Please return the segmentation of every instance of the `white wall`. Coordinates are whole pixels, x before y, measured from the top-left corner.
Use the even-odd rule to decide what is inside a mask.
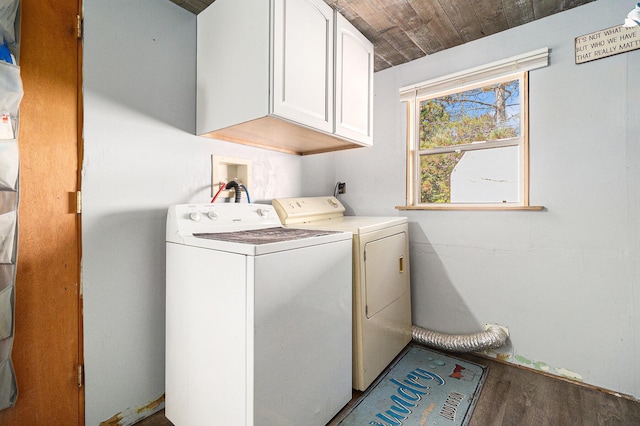
[[[347,194],[341,197],[352,215],[408,215],[411,225],[411,265],[415,324],[454,333],[477,331],[486,322],[505,324],[511,331],[510,361],[546,363],[550,369],[563,368],[580,375],[589,383],[640,397],[640,238],[640,89],[634,85],[640,65],[640,50],[578,66],[573,63],[574,37],[619,24],[633,4],[625,0],[603,0],[476,42],[377,73],[375,79],[375,148],[299,157],[192,136],[195,114],[195,16],[166,1],[85,0],[84,77],[83,258],[84,326],[86,377],[86,425],[95,425],[121,412],[126,425],[140,415],[135,410],[164,394],[164,227],[167,206],[174,203],[209,201],[210,154],[247,158],[253,161],[251,195],[255,200],[331,193],[337,180],[347,182]],[[398,212],[394,206],[404,204],[405,172],[404,111],[398,99],[399,87],[545,46],[551,47],[551,66],[531,73],[531,202],[547,207],[544,212]]]
[[[244,158],[252,160],[253,181],[249,187],[253,201],[301,195],[302,161],[300,157],[192,136],[195,125],[195,45],[196,17],[168,1],[148,0],[84,0],[84,136],[82,240],[83,244],[84,341],[86,373],[86,425],[96,425],[119,413],[126,419],[120,424],[128,424],[149,412],[137,413],[136,409],[162,396],[164,391],[165,216],[170,203],[210,202],[211,154]]]
[[[574,38],[621,24],[634,3],[626,0],[602,0],[375,74],[375,148],[334,154],[337,179],[348,183],[348,193],[341,198],[355,215],[398,214],[409,216],[414,324],[442,332],[461,333],[480,331],[485,323],[496,323],[510,327],[510,345],[502,351],[509,361],[581,379],[588,383],[640,398],[640,165],[640,50],[576,66],[574,59]],[[530,73],[530,154],[531,204],[545,206],[542,212],[514,211],[395,211],[393,207],[404,203],[405,177],[405,108],[399,101],[398,88],[543,47],[550,47],[550,66]]]

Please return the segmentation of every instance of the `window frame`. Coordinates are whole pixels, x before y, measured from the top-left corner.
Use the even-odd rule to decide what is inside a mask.
[[[409,124],[413,129],[414,140],[410,141],[411,145],[413,168],[413,186],[411,195],[412,205],[421,206],[429,206],[433,204],[456,206],[460,205],[477,206],[491,206],[495,205],[524,206],[528,205],[528,105],[528,74],[526,71],[511,74],[485,81],[426,96],[418,97],[408,103],[414,103],[413,127]],[[420,104],[425,101],[455,93],[459,93],[508,81],[518,80],[520,96],[520,135],[517,137],[492,141],[473,142],[457,145],[426,149],[419,149],[420,141]],[[422,155],[426,155],[459,151],[463,152],[503,147],[514,146],[519,147],[518,162],[518,200],[514,202],[493,202],[457,203],[452,202],[444,203],[421,203],[421,187],[419,183],[422,173],[420,167]]]
[[[549,48],[544,48],[510,58],[409,86],[400,89],[400,100],[407,103],[406,113],[407,145],[406,205],[396,207],[403,210],[431,210],[489,209],[502,210],[541,210],[542,206],[530,206],[529,199],[529,100],[528,94],[529,86],[528,71],[548,65]],[[521,133],[518,144],[488,141],[476,149],[491,149],[486,143],[495,146],[518,146],[522,148],[519,158],[518,202],[456,203],[420,203],[420,154],[426,150],[419,150],[419,106],[422,101],[497,83],[498,82],[520,79],[521,124]],[[474,149],[469,143],[462,146],[465,151]],[[444,151],[451,151],[457,148],[443,148]],[[434,153],[440,148],[428,150]]]

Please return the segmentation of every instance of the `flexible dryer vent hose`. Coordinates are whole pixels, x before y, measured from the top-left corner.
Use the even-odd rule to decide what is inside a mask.
[[[489,349],[495,349],[504,345],[509,335],[508,329],[498,325],[487,325],[485,332],[462,335],[454,335],[441,333],[429,330],[412,325],[412,337],[414,341],[435,348],[453,352],[474,352]]]

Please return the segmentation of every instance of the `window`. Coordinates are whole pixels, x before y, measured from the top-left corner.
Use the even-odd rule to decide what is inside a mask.
[[[438,203],[520,203],[523,198],[524,153],[526,149],[523,120],[526,116],[526,89],[524,72],[497,81],[432,98],[418,99],[418,128],[416,153],[417,159],[417,177],[420,183],[416,200],[419,204]]]
[[[409,207],[422,208],[491,207],[504,208],[529,206],[528,193],[528,71],[546,65],[548,60],[548,48],[424,83],[401,90],[401,100],[406,101],[408,108],[408,183],[407,203]]]

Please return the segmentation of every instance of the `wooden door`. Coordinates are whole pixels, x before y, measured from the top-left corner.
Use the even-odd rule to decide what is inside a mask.
[[[21,0],[20,63],[24,94],[20,108],[18,141],[20,152],[20,184],[19,193],[15,333],[12,355],[18,386],[18,399],[14,407],[0,411],[0,425],[75,425],[84,423],[83,388],[79,385],[78,366],[82,363],[81,332],[81,300],[79,281],[79,216],[69,209],[79,185],[79,96],[80,44],[77,27],[80,0]]]

